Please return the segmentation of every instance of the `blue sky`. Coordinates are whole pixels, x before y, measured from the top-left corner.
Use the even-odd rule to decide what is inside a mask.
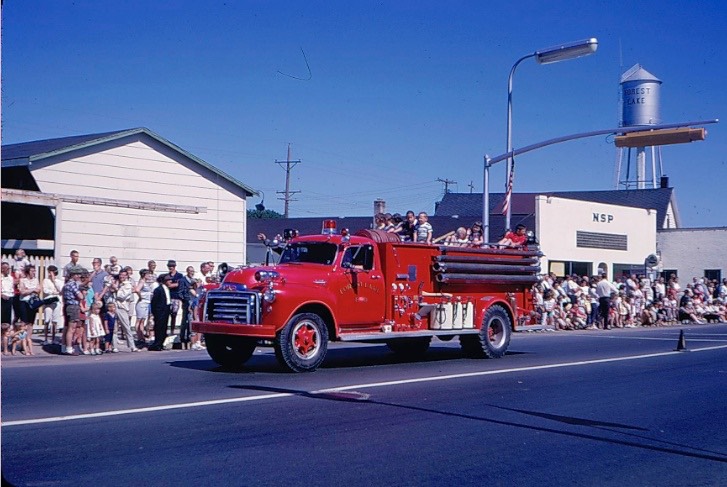
[[[292,170],[291,190],[299,191],[290,207],[291,216],[369,215],[377,198],[386,199],[388,211],[433,211],[445,188],[438,178],[456,181],[450,190],[482,192],[482,156],[505,153],[507,76],[513,63],[525,53],[594,36],[600,41],[596,55],[545,66],[528,59],[519,66],[514,81],[513,142],[516,148],[554,137],[618,126],[619,76],[637,62],[661,80],[661,114],[664,123],[720,118],[727,115],[727,40],[727,4],[720,1],[523,1],[501,2],[461,1],[376,2],[370,1],[126,1],[122,2],[10,0],[3,5],[2,74],[2,144],[144,126],[264,193],[266,207],[283,212],[277,191],[284,190],[285,172],[273,161],[285,159],[288,142],[295,158],[303,161]],[[708,126],[707,141],[662,148],[664,169],[676,191],[683,226],[726,226],[727,128],[722,124]],[[613,189],[617,151],[610,137],[599,137],[552,146],[517,158],[516,192]],[[504,163],[492,170],[492,191],[503,191]]]

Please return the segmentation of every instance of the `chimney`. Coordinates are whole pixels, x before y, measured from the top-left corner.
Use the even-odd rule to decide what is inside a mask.
[[[664,175],[660,177],[660,188],[669,188],[669,180],[668,176]]]

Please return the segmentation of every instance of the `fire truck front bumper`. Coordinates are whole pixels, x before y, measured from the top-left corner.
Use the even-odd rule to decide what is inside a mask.
[[[196,321],[191,323],[192,330],[198,333],[243,336],[253,337],[263,339],[274,339],[276,335],[276,330],[274,326],[264,325],[252,325],[216,322],[204,322]]]

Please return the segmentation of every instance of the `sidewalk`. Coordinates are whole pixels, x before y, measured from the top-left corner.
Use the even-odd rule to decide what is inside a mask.
[[[44,344],[45,335],[43,329],[34,328],[34,333],[32,338],[33,346],[33,355],[26,355],[19,350],[16,350],[15,355],[10,354],[1,356],[3,360],[21,360],[28,357],[51,356],[69,356],[61,354],[61,333],[56,333],[56,337],[54,343],[50,344]],[[184,350],[179,339],[179,334],[167,336],[165,343],[165,351],[178,350]],[[103,355],[131,354],[132,353],[125,340],[118,338],[118,352],[105,352]],[[143,347],[139,347],[141,353],[145,353],[149,352],[148,347],[152,342],[147,342]],[[79,356],[84,357],[87,356],[79,352],[79,347],[75,345],[74,350]],[[89,357],[94,357],[99,355],[86,355]],[[207,350],[202,348],[198,350]]]

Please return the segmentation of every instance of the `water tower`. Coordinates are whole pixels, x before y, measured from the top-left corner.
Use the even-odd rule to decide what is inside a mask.
[[[661,122],[660,111],[660,88],[662,81],[647,71],[641,65],[637,64],[622,74],[620,84],[621,88],[622,116],[620,127],[634,127],[656,125]],[[660,147],[651,147],[650,151],[651,159],[651,178],[647,179],[646,163],[647,147],[636,147],[634,165],[636,170],[632,170],[632,148],[626,148],[625,171],[623,170],[624,154],[624,148],[620,148],[617,157],[615,181],[616,189],[644,189],[650,181],[652,188],[657,188],[657,182],[663,174],[663,170]]]

